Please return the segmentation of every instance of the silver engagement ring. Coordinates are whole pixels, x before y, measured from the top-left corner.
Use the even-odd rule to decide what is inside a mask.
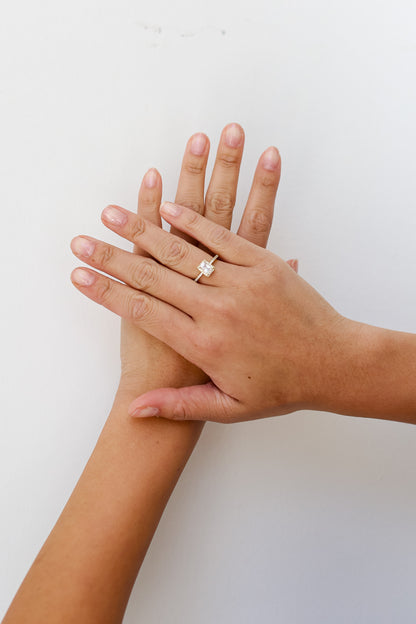
[[[200,271],[199,275],[196,277],[194,281],[197,282],[203,275],[207,277],[208,277],[212,274],[215,269],[216,268],[212,265],[218,257],[218,255],[215,255],[210,261],[204,260],[198,265],[197,270]]]

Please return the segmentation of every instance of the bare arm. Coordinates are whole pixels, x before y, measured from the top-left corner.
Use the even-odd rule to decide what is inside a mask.
[[[127,406],[133,396],[119,390],[107,421],[89,461],[56,525],[33,563],[4,620],[4,624],[31,623],[92,623],[113,624],[121,621],[137,574],[170,495],[202,431],[202,423],[169,423],[161,419],[152,419],[146,422],[135,422],[127,416]]]
[[[362,417],[385,419],[416,424],[416,335],[409,333],[381,328],[358,322],[348,321],[338,343],[332,352],[332,367],[329,360],[321,363],[321,380],[316,386],[317,391],[315,396],[310,398],[315,409]],[[331,351],[327,357],[331,357]]]

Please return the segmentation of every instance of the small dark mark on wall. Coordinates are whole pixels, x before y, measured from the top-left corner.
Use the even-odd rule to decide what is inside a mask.
[[[155,24],[139,21],[135,21],[136,26],[146,33],[147,45],[150,47],[159,47],[165,39],[167,34],[169,35],[169,30],[162,33],[162,26],[159,24]],[[227,34],[226,30],[222,28],[213,26],[214,27],[207,27],[199,29],[194,29],[184,30],[174,33],[170,33],[183,38],[193,38],[203,33],[208,30],[216,32],[223,36]]]
[[[162,32],[162,28],[160,25],[154,24],[150,24],[142,22],[137,22],[137,25],[143,29],[147,31],[150,31],[156,34],[161,34]]]

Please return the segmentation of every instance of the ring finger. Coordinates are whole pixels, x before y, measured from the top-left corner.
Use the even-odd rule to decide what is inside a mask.
[[[279,152],[275,147],[271,146],[262,154],[258,162],[250,192],[240,225],[237,233],[244,238],[262,247],[266,247],[273,219],[275,199],[280,179],[281,161]]]

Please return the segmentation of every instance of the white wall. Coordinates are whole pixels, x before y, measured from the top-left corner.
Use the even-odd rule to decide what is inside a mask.
[[[279,146],[284,166],[271,248],[285,258],[299,256],[301,273],[346,316],[385,327],[415,332],[415,242],[416,48],[414,32],[416,5],[408,0],[319,0],[195,1],[74,0],[70,2],[11,0],[2,4],[0,24],[1,242],[2,323],[1,342],[2,414],[0,436],[1,522],[0,614],[5,611],[19,583],[59,514],[94,444],[109,409],[118,377],[118,319],[76,293],[68,277],[76,263],[69,249],[70,238],[81,232],[116,241],[100,223],[100,210],[111,201],[134,209],[139,181],[148,167],[157,166],[165,179],[164,199],[173,199],[184,145],[191,133],[202,130],[210,136],[214,153],[221,128],[233,120],[244,126],[247,139],[236,213],[238,220],[258,156],[270,143]],[[209,424],[167,508],[131,598],[125,622],[181,624],[246,623],[318,624],[415,622],[414,582],[416,571],[416,428],[408,425],[304,412],[279,418],[227,427]]]

